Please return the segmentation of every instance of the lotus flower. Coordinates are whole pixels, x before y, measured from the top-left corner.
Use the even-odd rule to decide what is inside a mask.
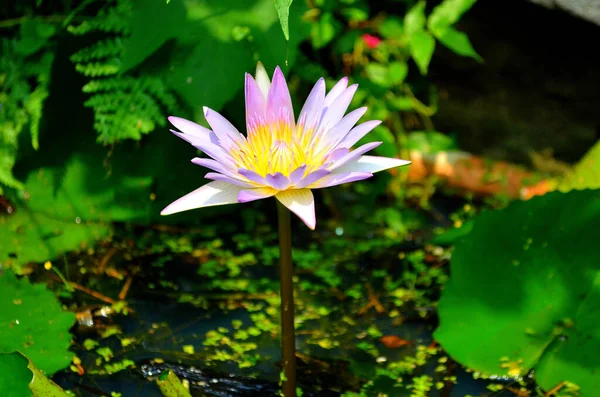
[[[245,92],[247,136],[242,135],[229,121],[212,109],[204,107],[204,115],[212,130],[178,117],[169,117],[169,121],[179,130],[173,133],[207,154],[211,158],[193,158],[193,163],[213,170],[204,176],[212,181],[173,202],[162,211],[162,216],[197,208],[236,203],[243,203],[275,196],[280,202],[299,217],[311,230],[316,226],[313,190],[366,179],[376,172],[411,163],[400,159],[363,155],[381,144],[377,142],[368,143],[351,150],[352,146],[381,122],[373,120],[354,126],[365,113],[368,108],[362,107],[345,114],[357,89],[357,84],[348,86],[348,78],[342,78],[327,94],[324,78],[319,79],[310,93],[296,121],[294,115],[290,94],[282,71],[277,66],[271,82],[264,68],[259,62],[255,78],[247,73],[245,77]]]

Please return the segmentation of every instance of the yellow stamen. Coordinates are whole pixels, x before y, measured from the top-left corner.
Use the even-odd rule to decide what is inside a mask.
[[[252,170],[262,176],[279,172],[286,176],[302,165],[306,165],[305,175],[323,166],[329,151],[322,148],[315,154],[316,145],[313,138],[314,131],[300,126],[293,128],[287,122],[279,122],[270,124],[257,124],[251,126],[246,141],[240,142],[236,148],[232,149],[231,154],[240,168]]]

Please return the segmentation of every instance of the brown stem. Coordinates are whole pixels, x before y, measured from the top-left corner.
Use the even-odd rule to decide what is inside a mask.
[[[296,397],[296,372],[295,349],[294,310],[293,274],[292,267],[291,236],[291,222],[289,210],[277,200],[279,233],[280,261],[281,305],[281,338],[284,379],[282,388],[284,397]]]

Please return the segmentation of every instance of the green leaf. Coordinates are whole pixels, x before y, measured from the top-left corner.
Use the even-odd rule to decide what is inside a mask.
[[[598,331],[597,314],[600,309],[600,247],[598,243],[597,228],[600,223],[600,196],[596,189],[565,193],[555,192],[526,201],[516,201],[503,210],[485,212],[476,217],[470,234],[458,242],[453,253],[450,267],[451,279],[444,289],[439,305],[440,326],[434,335],[451,356],[465,366],[488,374],[522,376],[531,368],[535,368],[536,380],[546,391],[564,380],[580,385],[583,395],[593,396],[597,389],[597,375],[600,370],[600,335]]]
[[[138,0],[133,3],[133,10],[131,20],[128,22],[132,33],[123,42],[123,51],[121,61],[121,72],[124,72],[138,65],[151,55],[168,40],[177,36],[179,33],[186,16],[184,4],[181,0],[168,5],[164,3],[154,0]]]
[[[43,397],[68,397],[68,395],[56,384],[44,376],[35,366],[32,362],[19,352],[15,352],[7,354],[0,354],[0,394],[4,397],[28,397],[32,396]],[[10,376],[5,375],[10,374]]]
[[[110,233],[110,221],[141,220],[145,218],[152,203],[149,197],[149,188],[152,182],[152,177],[117,174],[110,177],[102,162],[102,149],[98,147],[92,152],[76,154],[66,160],[63,167],[45,167],[30,172],[24,185],[28,196],[26,206],[20,206],[13,215],[0,218],[0,223],[7,232],[0,235],[0,261],[10,260],[17,270],[19,265],[34,261],[39,262],[53,259],[64,252],[78,248],[85,244],[92,244]],[[15,201],[20,202],[18,196]]]
[[[575,166],[572,171],[567,174],[559,183],[558,190],[565,192],[575,189],[579,190],[588,188],[593,189],[600,189],[600,141],[598,141]]]
[[[420,1],[410,9],[405,16],[404,21],[404,29],[407,36],[411,36],[418,32],[423,31],[426,23],[425,9],[426,1]]]
[[[433,238],[430,244],[446,246],[450,245],[455,244],[464,237],[468,236],[472,229],[473,225],[473,221],[469,221],[465,223],[465,224],[458,228],[454,227]]]
[[[289,9],[293,1],[294,0],[275,0],[275,6],[284,35],[285,39],[289,42]]]
[[[356,2],[350,6],[342,8],[340,12],[347,21],[355,23],[358,22],[363,22],[369,20],[369,8],[367,4],[363,2]]]
[[[408,139],[406,143],[406,148],[409,150],[415,150],[424,153],[438,153],[438,152],[455,150],[459,149],[458,145],[454,138],[436,131],[413,131],[408,135]]]
[[[376,153],[379,155],[387,157],[396,157],[398,153],[398,149],[396,145],[396,141],[394,136],[390,129],[383,125],[379,125],[381,126],[376,127],[372,132],[368,134],[368,138],[364,138],[360,143],[365,143],[373,141],[380,141],[383,143],[375,149]]]
[[[427,75],[428,67],[435,49],[435,38],[428,32],[424,31],[420,31],[413,34],[410,39],[409,46],[410,52],[422,75]]]
[[[470,57],[482,63],[482,59],[477,53],[472,46],[468,37],[465,33],[459,31],[453,28],[449,27],[443,31],[443,34],[436,36],[441,43],[454,52],[460,55]]]
[[[430,30],[435,34],[444,30],[457,22],[465,12],[469,10],[474,5],[477,0],[444,0],[441,4],[435,7],[429,16],[427,23]]]
[[[65,252],[77,249],[88,244],[91,245],[100,239],[108,235],[110,231],[110,226],[85,222],[77,224],[74,219],[56,219],[51,215],[40,213],[22,207],[17,209],[15,214],[8,216],[0,217],[0,227],[3,231],[0,237],[0,260],[6,265],[12,266],[15,271],[19,272],[22,265],[32,262],[41,262],[53,259]]]
[[[68,366],[72,358],[72,354],[68,350],[71,340],[69,330],[75,321],[75,315],[70,312],[64,312],[53,293],[47,289],[44,284],[30,284],[26,278],[19,279],[10,271],[4,270],[0,276],[0,305],[2,309],[0,313],[0,353],[19,351],[34,360],[41,371],[51,374]]]
[[[54,25],[31,19],[27,19],[20,25],[19,38],[18,42],[16,44],[16,50],[20,55],[27,56],[35,53],[45,46],[48,41],[56,32],[56,28]]]
[[[391,62],[388,66],[373,62],[366,65],[365,70],[367,76],[370,81],[382,87],[390,87],[394,85],[399,84],[404,81],[408,73],[408,67],[406,63],[402,62]]]
[[[385,65],[379,63],[371,62],[366,65],[365,70],[367,76],[370,81],[376,84],[385,87],[391,86],[390,85],[388,69]]]
[[[408,73],[408,65],[404,62],[391,62],[388,68],[389,78],[389,82],[393,85],[402,83],[405,79]]]
[[[0,395],[7,397],[28,397],[32,396],[32,392],[29,386],[33,376],[32,372],[27,367],[28,361],[23,355],[16,353],[4,354],[0,354]]]
[[[191,397],[191,395],[187,389],[183,385],[174,372],[170,370],[167,370],[160,374],[156,382],[161,392],[164,397]]]
[[[188,3],[188,15],[183,32],[178,38],[176,47],[165,71],[164,76],[169,86],[180,94],[189,105],[196,108],[206,105],[217,110],[234,97],[243,87],[243,77],[245,72],[253,71],[256,67],[256,60],[260,60],[270,73],[277,65],[293,65],[296,59],[297,45],[309,35],[309,26],[300,20],[305,8],[304,2],[294,2],[290,8],[289,19],[290,39],[288,44],[280,33],[281,28],[277,13],[272,0],[259,0],[250,2],[246,0],[209,0]],[[244,41],[236,41],[233,32],[241,26],[247,27],[250,32]]]
[[[342,30],[341,23],[335,19],[333,13],[327,12],[322,14],[318,21],[312,24],[311,35],[312,46],[317,49],[323,48],[325,46]]]
[[[404,33],[404,28],[402,20],[396,17],[390,16],[383,21],[379,26],[379,32],[384,38],[393,39],[397,39],[401,37]]]

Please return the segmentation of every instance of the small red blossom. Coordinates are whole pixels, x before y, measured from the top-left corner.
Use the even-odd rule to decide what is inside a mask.
[[[362,38],[367,47],[371,49],[378,47],[382,40],[379,37],[369,34],[366,33],[362,35]]]

